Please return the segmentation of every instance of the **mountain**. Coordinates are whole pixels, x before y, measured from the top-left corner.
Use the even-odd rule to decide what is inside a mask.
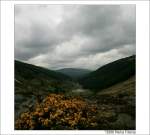
[[[68,80],[71,78],[65,75],[51,70],[41,67],[30,64],[29,64],[15,60],[15,73],[16,77],[20,76],[24,78],[25,79],[31,79],[39,77],[41,78],[41,77],[58,80]]]
[[[84,76],[90,73],[91,71],[87,69],[83,69],[69,68],[66,68],[57,70],[56,71],[64,74],[74,79],[76,79]]]
[[[79,83],[83,86],[83,88],[89,89],[93,89],[97,91],[104,89],[115,84],[123,81],[127,79],[133,75],[135,75],[135,55],[132,56],[124,58],[118,60],[105,65],[96,70],[97,71],[92,72],[86,76],[82,77],[84,78],[79,79]]]
[[[56,89],[60,87],[65,89],[66,86],[66,89],[72,87],[73,82],[71,78],[66,75],[62,74],[62,73],[51,70],[41,67],[30,64],[29,64],[15,60],[15,92],[19,92],[23,93],[23,92],[27,94],[28,93],[33,93],[33,92],[37,94],[38,93],[43,93],[47,91],[50,91],[50,89]]]

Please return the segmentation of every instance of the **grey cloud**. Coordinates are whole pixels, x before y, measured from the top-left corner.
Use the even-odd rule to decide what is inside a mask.
[[[15,8],[15,58],[17,59],[37,65],[43,66],[54,69],[62,68],[67,67],[77,67],[79,68],[85,66],[85,68],[95,69],[102,65],[122,57],[125,57],[130,55],[135,54],[136,34],[135,9],[135,5],[39,5],[16,5]]]
[[[64,20],[64,24],[68,24],[61,28],[69,35],[73,35],[77,34],[82,37],[82,34],[88,38],[91,38],[92,41],[89,41],[88,45],[85,46],[87,47],[82,50],[85,51],[89,49],[89,51],[101,51],[101,52],[110,50],[114,47],[121,46],[127,44],[135,43],[135,22],[131,23],[130,22],[122,21],[121,15],[120,14],[121,10],[121,6],[81,6],[80,8],[79,6],[77,13],[76,13],[68,19]],[[133,15],[134,17],[134,13],[132,13]]]

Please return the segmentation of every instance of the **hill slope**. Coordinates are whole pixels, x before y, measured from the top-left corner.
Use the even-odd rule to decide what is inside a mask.
[[[97,93],[95,97],[94,96],[94,100],[96,99],[98,104],[102,104],[100,106],[100,108],[103,108],[104,113],[107,114],[107,111],[109,115],[112,109],[113,111],[111,112],[114,112],[116,116],[116,120],[111,123],[109,123],[111,128],[116,130],[117,128],[118,130],[121,129],[132,130],[136,128],[136,95],[135,97],[136,92],[135,87],[136,89],[136,81],[135,76],[131,76],[130,78],[122,82],[116,84]],[[100,115],[102,112],[103,111],[100,111]]]
[[[21,76],[26,79],[32,79],[36,77],[43,77],[51,79],[64,80],[68,80],[71,79],[67,76],[63,74],[50,70],[47,69],[42,67],[37,66],[30,64],[25,63],[15,60],[15,73],[16,77]]]
[[[19,115],[19,113],[26,110],[30,105],[32,106],[38,98],[39,100],[43,98],[48,95],[47,94],[51,92],[53,93],[54,92],[58,93],[59,92],[64,92],[69,89],[73,88],[75,84],[72,82],[71,78],[61,73],[60,73],[50,70],[40,67],[25,63],[18,61],[15,60],[15,103],[16,115]]]
[[[91,71],[87,69],[83,69],[69,68],[65,68],[63,69],[55,70],[66,75],[74,79],[76,79],[84,76],[90,73]]]
[[[90,73],[90,74],[84,77],[79,80],[80,84],[85,88],[99,90],[106,88],[120,82],[125,80],[132,76],[133,75],[135,75],[135,55],[121,59],[118,60],[111,63],[107,64],[95,71]]]
[[[104,89],[96,94],[100,96],[104,95],[102,96],[106,95],[105,96],[109,95],[114,96],[123,95],[123,94],[127,96],[127,95],[130,96],[135,96],[135,76],[131,76],[130,78],[122,82],[116,84],[108,88]]]

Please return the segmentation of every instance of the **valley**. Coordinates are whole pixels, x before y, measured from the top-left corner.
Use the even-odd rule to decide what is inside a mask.
[[[60,70],[64,73],[50,70],[44,68],[21,62],[15,60],[15,128],[20,130],[25,129],[41,130],[62,129],[68,130],[72,129],[87,130],[91,129],[92,130],[133,130],[136,128],[135,123],[136,116],[135,109],[136,107],[135,102],[136,98],[135,89],[136,78],[135,73],[135,56],[131,56],[126,58],[118,60],[102,67],[101,67],[95,71],[84,70],[78,69],[74,70],[69,68],[69,75],[68,77],[67,69]],[[76,77],[75,74],[78,72],[79,73]],[[71,72],[74,72],[72,76],[71,77]]]

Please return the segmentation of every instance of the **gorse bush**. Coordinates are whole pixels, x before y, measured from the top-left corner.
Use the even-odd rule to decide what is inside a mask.
[[[97,107],[94,105],[90,105],[85,101],[79,97],[65,97],[64,95],[58,94],[51,94],[45,98],[41,103],[37,103],[32,111],[25,112],[21,114],[18,120],[16,120],[15,124],[15,128],[18,129],[31,129],[35,130],[54,129],[95,129],[97,125],[95,114],[97,113]]]

